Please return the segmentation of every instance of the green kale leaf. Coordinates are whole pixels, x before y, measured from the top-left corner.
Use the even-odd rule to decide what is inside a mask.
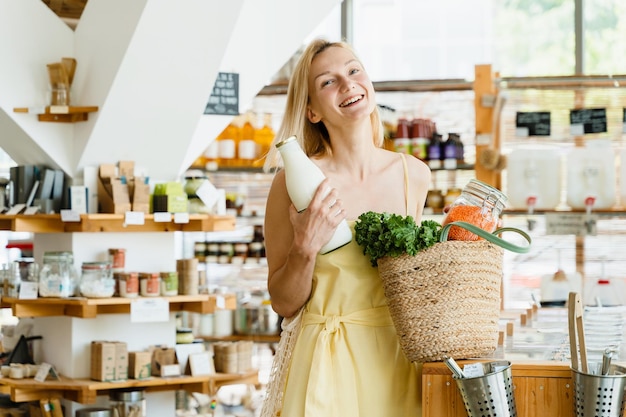
[[[355,224],[355,240],[363,249],[364,255],[368,256],[373,266],[377,266],[378,259],[388,256],[395,257],[405,254],[413,256],[418,252],[432,246],[439,241],[441,234],[441,224],[432,220],[423,220],[419,226],[412,216],[404,216],[387,213],[378,213],[369,211],[360,215]]]

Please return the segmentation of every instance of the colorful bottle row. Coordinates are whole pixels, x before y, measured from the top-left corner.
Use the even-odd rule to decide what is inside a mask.
[[[204,152],[192,165],[196,167],[212,171],[224,167],[262,167],[275,135],[272,125],[272,119],[271,114],[264,114],[262,126],[257,124],[257,117],[255,113],[248,112],[242,115],[235,116],[229,124],[210,144]]]
[[[398,119],[396,132],[392,140],[393,151],[410,154],[428,163],[431,169],[454,169],[464,162],[464,147],[459,134],[450,132],[445,142],[442,135],[437,132],[436,125],[432,120],[426,119],[413,119],[409,121],[406,117]]]

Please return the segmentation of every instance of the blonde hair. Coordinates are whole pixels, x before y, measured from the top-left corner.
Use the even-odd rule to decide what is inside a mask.
[[[288,86],[285,110],[283,119],[268,153],[263,167],[266,172],[280,165],[280,156],[274,145],[290,136],[295,135],[305,153],[309,156],[322,156],[333,154],[328,133],[323,123],[311,123],[307,116],[307,107],[309,103],[309,78],[311,64],[317,55],[330,47],[338,47],[348,49],[356,56],[352,47],[345,42],[332,42],[322,39],[315,39],[305,48],[295,67]],[[378,147],[382,147],[384,142],[384,132],[378,107],[370,115],[374,144]]]

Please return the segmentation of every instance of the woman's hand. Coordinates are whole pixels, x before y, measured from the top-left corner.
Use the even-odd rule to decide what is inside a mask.
[[[347,217],[342,202],[338,197],[337,189],[330,188],[329,179],[325,179],[319,186],[316,191],[312,200],[307,208],[299,213],[292,204],[288,212],[292,224],[294,235],[294,244],[313,250],[317,253],[332,237],[339,223]]]

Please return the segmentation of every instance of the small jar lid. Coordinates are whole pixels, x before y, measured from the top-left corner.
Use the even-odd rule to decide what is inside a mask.
[[[109,262],[83,262],[82,265],[82,269],[85,270],[102,270],[111,269],[113,265]]]

